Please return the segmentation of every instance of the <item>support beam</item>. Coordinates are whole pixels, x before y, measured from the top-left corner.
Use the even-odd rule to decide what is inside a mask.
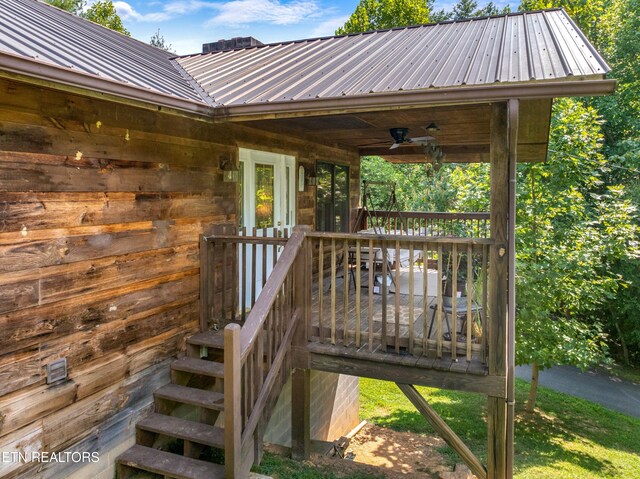
[[[519,124],[519,99],[508,101],[509,155],[508,169],[509,173],[509,204],[508,227],[508,311],[507,318],[508,322],[507,329],[507,399],[506,442],[507,449],[506,456],[506,478],[511,479],[513,475],[515,396],[515,320],[516,304],[515,239],[516,217],[516,169],[518,149],[517,143]]]
[[[310,369],[294,369],[292,375],[292,394],[291,401],[292,407],[291,416],[292,420],[291,429],[292,440],[291,447],[291,451],[292,459],[299,460],[303,460],[308,458],[310,454],[310,392],[311,388],[310,383]]]
[[[509,184],[509,127],[507,102],[492,103],[490,122],[490,160],[491,182],[490,205],[490,224],[491,238],[495,241],[490,250],[490,285],[488,339],[489,354],[488,358],[489,374],[506,377],[507,369],[507,336],[508,264],[510,260],[508,244]],[[492,479],[505,479],[507,475],[507,434],[506,399],[489,396],[488,402],[488,477]]]
[[[401,390],[441,437],[445,440],[448,445],[453,448],[464,461],[478,479],[487,479],[487,472],[484,466],[460,438],[446,423],[415,388],[413,385],[396,383]]]

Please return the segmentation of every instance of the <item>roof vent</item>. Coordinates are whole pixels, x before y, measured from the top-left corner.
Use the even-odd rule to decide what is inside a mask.
[[[231,39],[221,39],[216,42],[203,44],[202,53],[208,53],[218,51],[230,50],[242,48],[247,48],[264,45],[263,43],[252,37],[236,37]]]

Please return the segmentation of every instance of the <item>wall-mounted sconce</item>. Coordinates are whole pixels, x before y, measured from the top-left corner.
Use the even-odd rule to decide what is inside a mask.
[[[239,170],[232,156],[230,154],[229,158],[220,157],[220,167],[222,171],[223,175],[223,182],[239,182]]]
[[[318,179],[315,173],[315,171],[311,170],[310,170],[306,178],[307,185],[312,186],[317,186],[318,183]]]

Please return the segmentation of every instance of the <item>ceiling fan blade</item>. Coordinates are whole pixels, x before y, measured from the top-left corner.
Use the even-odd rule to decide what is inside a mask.
[[[400,145],[400,143],[395,143],[388,149],[395,149],[399,147]]]
[[[431,136],[424,136],[420,137],[416,137],[408,139],[407,141],[411,143],[427,142],[431,140],[434,140],[435,138]]]

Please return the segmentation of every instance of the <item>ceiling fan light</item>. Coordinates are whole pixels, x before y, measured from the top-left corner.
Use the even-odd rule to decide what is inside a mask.
[[[425,128],[427,132],[433,132],[441,130],[435,122],[431,122],[430,124],[425,127],[427,128]]]
[[[394,140],[395,143],[402,143],[405,141],[408,134],[408,128],[390,128],[389,132]]]

